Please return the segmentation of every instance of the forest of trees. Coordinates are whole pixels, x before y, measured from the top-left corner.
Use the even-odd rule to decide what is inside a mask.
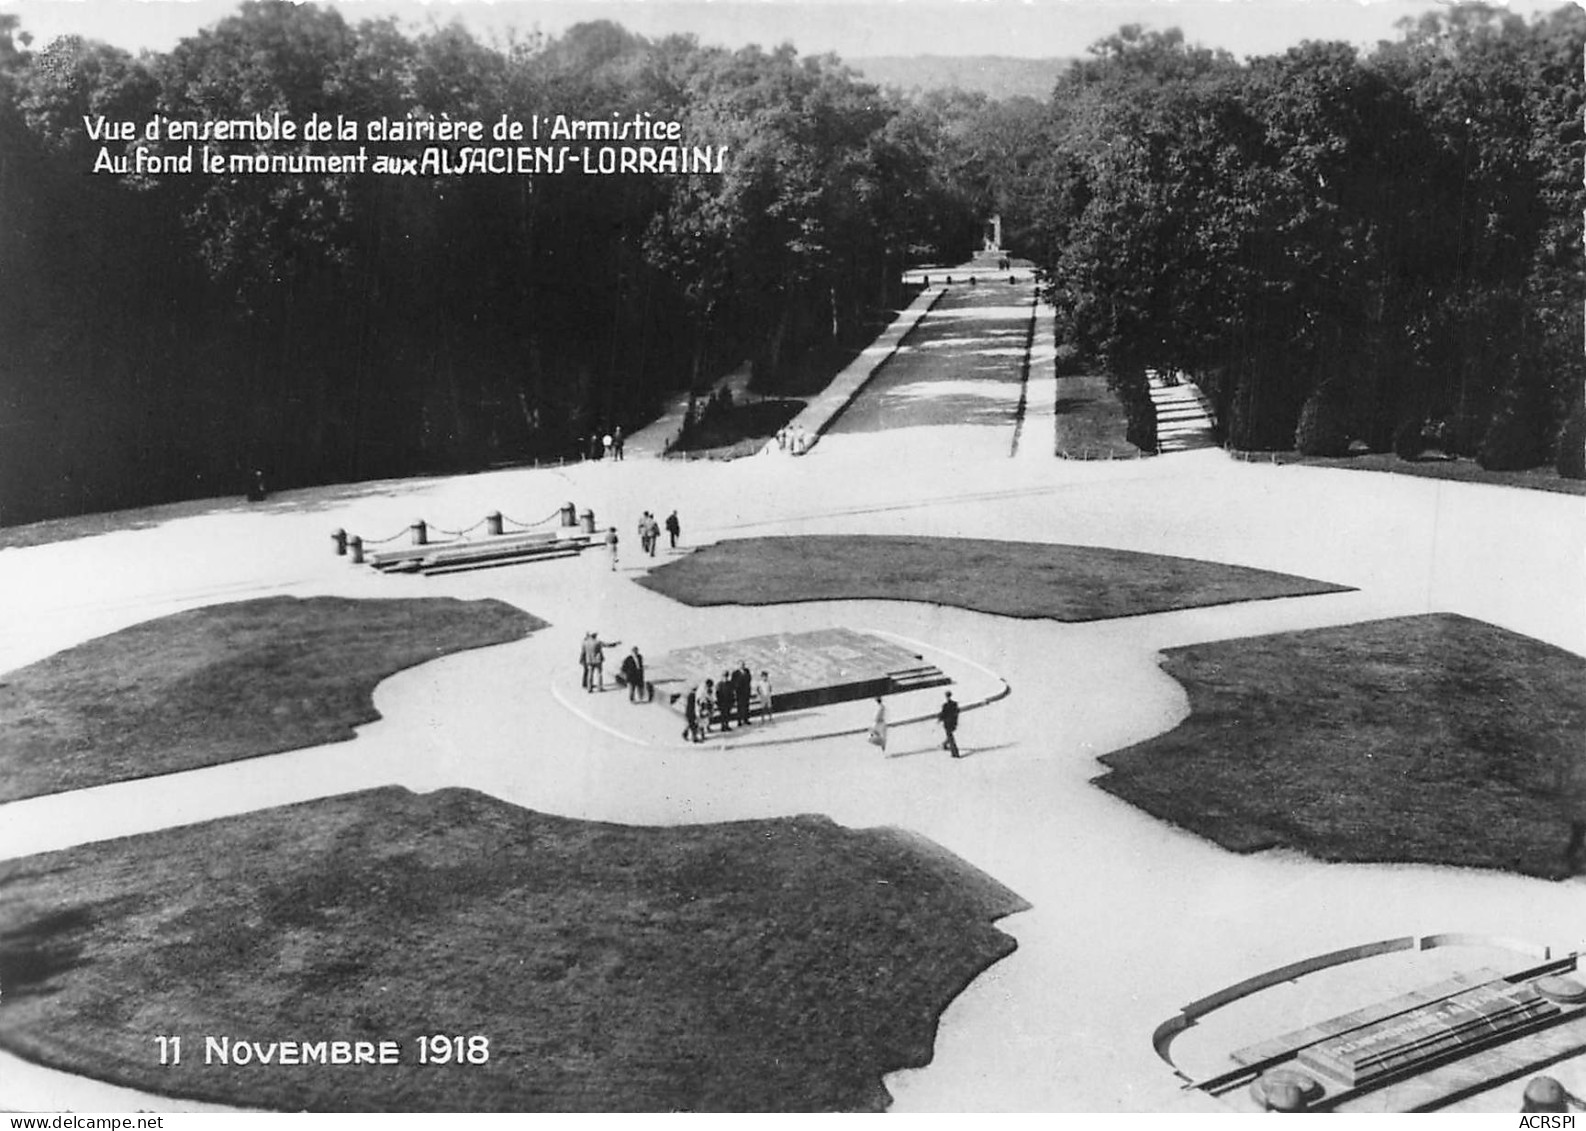
[[[484,44],[456,24],[410,33],[391,20],[350,24],[334,9],[254,2],[166,53],[133,54],[73,37],[29,51],[15,16],[0,16],[0,523],[242,490],[255,467],[276,487],[561,457],[580,435],[652,416],[663,396],[751,359],[758,385],[769,390],[806,355],[853,345],[874,312],[899,301],[905,260],[963,257],[980,230],[971,203],[934,174],[939,143],[929,121],[828,58],[801,58],[792,50],[702,48],[691,36],[648,41],[607,22],[584,23],[557,37]],[[234,120],[257,114],[381,119],[526,120],[538,113],[597,120],[618,113],[679,122],[690,143],[731,146],[722,175],[92,175],[99,147],[83,120]],[[303,141],[262,146],[274,153],[319,150]]]
[[[1247,61],[1186,43],[1177,32],[1124,27],[1067,70],[1048,99],[880,91],[828,56],[703,46],[687,35],[649,41],[602,20],[563,33],[484,44],[457,25],[411,31],[388,19],[349,24],[336,10],[257,1],[165,53],[137,54],[74,36],[35,48],[14,16],[0,14],[0,523],[241,490],[254,467],[281,487],[562,456],[589,429],[642,422],[670,391],[700,386],[747,358],[760,388],[772,393],[808,360],[855,345],[875,313],[898,303],[905,264],[960,261],[976,244],[985,215],[1000,212],[1009,249],[1033,259],[1058,310],[1065,352],[1109,374],[1146,444],[1145,370],[1185,370],[1210,393],[1230,447],[1340,452],[1352,443],[1408,451],[1432,442],[1493,467],[1529,467],[1581,448],[1583,419],[1582,76],[1586,15],[1572,5],[1531,21],[1480,5],[1437,10],[1370,53],[1327,42]],[[587,119],[641,113],[681,123],[690,143],[731,146],[721,175],[99,175],[85,117],[143,121],[152,115],[215,120],[266,114],[494,121],[554,112]],[[271,152],[318,151],[304,141]]]
[[[1048,275],[1066,341],[1087,361],[1104,369],[1126,404],[1148,417],[1147,368],[1192,374],[1214,401],[1226,445],[1337,456],[1354,444],[1413,457],[1424,446],[1478,459],[1488,469],[1523,469],[1553,461],[1576,478],[1583,475],[1586,267],[1583,257],[1583,62],[1586,58],[1586,12],[1571,5],[1529,22],[1497,8],[1448,6],[1402,28],[1402,37],[1363,55],[1344,44],[1310,42],[1277,56],[1237,62],[1225,53],[1187,45],[1179,34],[1124,27],[1061,78],[1050,104],[1022,108],[998,159],[1006,170],[997,201],[1009,229]]]

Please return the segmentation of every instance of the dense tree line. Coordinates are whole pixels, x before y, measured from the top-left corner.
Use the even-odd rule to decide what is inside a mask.
[[[456,25],[411,32],[389,20],[349,24],[334,10],[255,2],[162,55],[70,38],[30,51],[14,16],[0,16],[0,522],[238,490],[255,467],[283,486],[564,455],[590,430],[642,421],[669,390],[695,387],[748,358],[763,389],[772,392],[810,356],[860,341],[869,312],[896,302],[906,262],[956,262],[972,248],[985,215],[1001,213],[1007,243],[1035,259],[1060,312],[1067,347],[1105,369],[1150,443],[1146,369],[1188,371],[1212,396],[1230,447],[1335,453],[1356,442],[1410,454],[1431,443],[1498,468],[1583,460],[1582,69],[1586,16],[1572,6],[1530,21],[1474,4],[1431,13],[1370,53],[1324,42],[1242,62],[1166,33],[1125,26],[1065,73],[1048,101],[948,92],[882,93],[829,57],[705,47],[687,35],[649,41],[608,22],[485,45]],[[731,147],[722,175],[99,175],[85,118],[142,119],[219,119],[265,114],[493,121],[555,112],[586,120],[640,114],[681,123],[689,142]]]
[[[904,260],[961,258],[979,227],[970,202],[935,173],[936,126],[828,58],[801,58],[792,50],[705,48],[686,35],[650,42],[606,21],[580,25],[562,35],[484,44],[455,24],[411,33],[389,19],[350,24],[332,9],[254,2],[165,53],[131,53],[73,37],[31,51],[14,16],[0,18],[0,523],[241,489],[254,467],[282,486],[560,456],[591,430],[642,421],[667,392],[707,381],[747,357],[768,391],[808,353],[853,344],[871,311],[897,301]],[[535,114],[597,119],[638,114],[679,122],[689,144],[731,147],[721,175],[91,174],[100,147],[84,118],[226,120],[279,113],[287,118],[527,120]],[[300,139],[257,146],[272,153],[319,152],[325,147]]]
[[[1063,76],[1043,114],[1022,132],[1022,148],[1040,152],[1001,187],[1005,218],[1046,274],[1070,344],[1105,369],[1127,404],[1148,415],[1145,370],[1187,370],[1210,392],[1229,446],[1341,455],[1352,442],[1411,455],[1432,444],[1495,468],[1527,468],[1556,457],[1579,464],[1586,268],[1582,256],[1582,70],[1586,16],[1574,5],[1530,21],[1481,5],[1450,6],[1404,27],[1402,38],[1364,55],[1345,44],[1310,42],[1279,55],[1237,62],[1226,53],[1188,45],[1180,34],[1124,27]]]

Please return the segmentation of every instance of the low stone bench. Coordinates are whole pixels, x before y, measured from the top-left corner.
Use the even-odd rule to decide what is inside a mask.
[[[420,568],[426,575],[458,571],[479,566],[508,564],[576,556],[591,543],[589,537],[584,535],[563,539],[551,534],[538,535],[533,538],[497,539],[485,542],[452,545],[436,551],[422,561]]]
[[[430,564],[483,556],[498,556],[504,553],[528,552],[554,545],[558,540],[557,531],[540,531],[497,536],[478,541],[444,541],[367,554],[368,563],[383,571],[419,570]]]

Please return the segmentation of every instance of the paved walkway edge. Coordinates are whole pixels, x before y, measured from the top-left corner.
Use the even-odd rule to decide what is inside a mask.
[[[824,390],[811,399],[789,425],[790,430],[803,429],[809,438],[807,451],[813,448],[820,438],[901,346],[907,336],[948,290],[945,286],[933,286],[922,292],[885,330],[827,385]],[[762,450],[762,454],[777,451],[774,438]]]
[[[1057,348],[1056,337],[1056,308],[1038,298],[1033,313],[1034,331],[1030,346],[1025,410],[1021,425],[1020,437],[1012,454],[1014,458],[1025,460],[1049,460],[1056,455]]]

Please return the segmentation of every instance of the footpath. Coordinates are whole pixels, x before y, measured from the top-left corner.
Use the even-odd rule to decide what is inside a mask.
[[[796,434],[801,431],[807,436],[806,452],[814,447],[825,432],[899,348],[906,337],[946,293],[946,286],[932,286],[925,289],[870,346],[864,350],[828,384],[826,388],[808,401],[805,408],[788,424],[789,431]],[[777,450],[774,438],[762,450],[762,454]]]
[[[804,430],[810,448],[857,395],[946,291],[944,285],[927,288],[867,347],[818,394],[808,400],[804,409],[788,424],[789,431]],[[659,418],[625,439],[625,457],[662,457],[671,443],[679,436],[688,412],[689,396],[686,391],[672,395]],[[695,395],[701,403],[723,388],[730,389],[735,403],[749,399],[750,366],[746,362],[713,384],[709,389]],[[762,453],[776,449],[774,438],[762,449]]]
[[[688,412],[689,394],[686,390],[672,395],[658,418],[626,438],[624,455],[638,457],[661,457],[680,435]],[[750,365],[746,362],[713,383],[709,389],[695,394],[695,398],[701,405],[723,388],[730,389],[734,402],[741,402],[747,398],[751,372]]]

